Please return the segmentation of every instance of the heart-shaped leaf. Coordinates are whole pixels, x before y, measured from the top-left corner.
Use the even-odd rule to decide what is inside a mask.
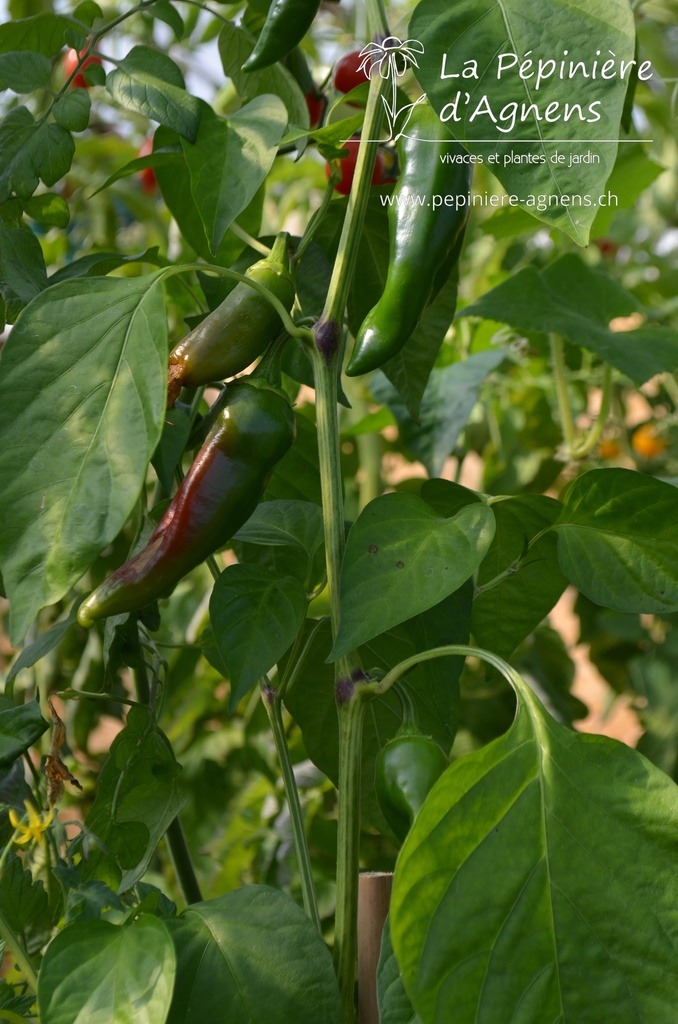
[[[519,701],[515,721],[508,733],[482,749],[454,762],[432,789],[404,845],[396,867],[391,912],[391,935],[408,994],[423,1024],[493,1024],[508,1020],[536,1024],[609,1024],[611,1006],[617,1023],[673,1024],[678,993],[678,884],[674,867],[678,849],[678,789],[672,780],[629,747],[605,737],[579,734],[553,722],[527,684],[504,663],[486,656],[511,681]]]
[[[494,535],[494,520],[491,510],[481,502],[468,505],[451,518],[438,517],[425,502],[413,495],[393,493],[379,497],[368,504],[354,524],[349,534],[340,579],[340,625],[331,656],[333,661],[356,647],[392,627],[432,607],[457,590],[472,574],[486,553]]]
[[[599,604],[619,611],[656,613],[678,611],[678,489],[671,485],[629,470],[613,468],[589,471],[576,479],[565,495],[563,510],[554,526],[558,537],[558,558],[564,575],[589,598]]]

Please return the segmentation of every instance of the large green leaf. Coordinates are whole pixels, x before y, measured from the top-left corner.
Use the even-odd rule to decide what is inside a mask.
[[[559,599],[567,584],[558,562],[556,537],[548,532],[527,552],[528,543],[541,532],[548,529],[558,517],[562,507],[557,501],[541,495],[521,495],[505,500],[493,501],[491,506],[496,520],[496,532],[491,546],[479,569],[477,583],[479,590],[473,603],[472,632],[478,645],[493,651],[503,657],[508,657],[519,643],[543,620]]]
[[[673,629],[667,634],[663,643],[655,645],[652,649],[632,659],[628,666],[631,690],[641,698],[639,702],[639,718],[645,730],[638,743],[638,750],[676,781],[678,777],[678,688],[675,682],[678,672],[678,633]]]
[[[53,185],[69,171],[75,148],[70,133],[58,125],[36,120],[26,107],[16,107],[7,114],[0,125],[0,203],[4,202],[13,195],[23,198],[30,197],[41,181],[48,186]]]
[[[390,932],[390,923],[388,915],[384,924],[377,974],[377,991],[379,1014],[379,1024],[421,1024],[413,1010],[403,984],[399,966],[393,950]]]
[[[614,162],[629,74],[590,75],[592,63],[614,56],[616,68],[634,58],[635,28],[630,4],[623,2],[601,6],[598,0],[578,0],[575,4],[552,0],[421,0],[410,20],[409,35],[424,44],[424,53],[417,60],[414,73],[447,127],[472,152],[485,158],[497,152],[499,160],[489,165],[509,195],[515,195],[522,207],[547,224],[559,227],[581,245],[587,244],[589,231]],[[587,70],[569,78],[569,62],[585,62]],[[537,78],[539,61],[550,62],[551,76]],[[600,46],[604,38],[605,58],[596,56],[595,40]],[[590,153],[591,161],[570,163],[571,154],[577,159]],[[591,203],[572,201],[573,196],[588,196]],[[564,76],[557,67],[564,58],[566,66]],[[548,203],[548,196],[559,196],[558,204]]]
[[[678,610],[678,490],[671,485],[629,470],[615,469],[591,470],[575,480],[566,493],[561,514],[554,526],[558,539],[558,558],[564,575],[593,602],[619,611],[658,613]]]
[[[410,411],[414,395],[410,391],[402,399],[380,373],[374,376],[370,385],[375,399],[391,409],[397,421],[402,442],[426,467],[433,478],[442,472],[445,461],[450,455],[477,401],[482,383],[490,372],[498,367],[505,357],[504,349],[491,349],[470,356],[463,360],[431,371],[415,422]]]
[[[508,733],[484,748],[453,763],[432,789],[403,847],[396,869],[391,910],[393,944],[409,996],[424,1024],[490,1024],[511,1020],[527,1024],[607,1024],[613,1006],[615,1022],[673,1024],[678,996],[678,883],[673,865],[678,854],[678,790],[673,781],[624,744],[599,736],[581,735],[555,723],[520,676],[503,665],[519,699],[516,718]]]
[[[332,654],[334,660],[393,626],[437,604],[460,587],[473,573],[489,548],[494,531],[494,520],[490,509],[481,502],[468,505],[452,518],[440,518],[420,499],[414,495],[394,493],[379,497],[368,504],[354,524],[349,534],[340,577],[340,624]]]
[[[150,457],[160,437],[165,406],[166,322],[159,272],[137,278],[77,280],[47,288],[21,313],[3,352],[0,386],[0,426],[4,438],[0,458],[0,518],[5,525],[0,533],[0,559],[5,587],[12,604],[12,638],[21,641],[36,611],[46,604],[60,599],[84,572],[102,549],[116,537],[138,498]]]
[[[229,1024],[338,1024],[342,1019],[339,995],[330,955],[321,937],[300,908],[284,893],[260,885],[251,885],[209,901],[192,905],[181,917],[168,923],[176,947],[178,964],[177,981],[168,1024],[203,1024],[208,1021],[228,1020]]]
[[[43,54],[30,51],[12,51],[0,55],[0,89],[10,89],[17,93],[29,93],[41,88],[48,87],[52,68],[50,60]]]
[[[84,843],[87,856],[80,863],[78,869],[82,880],[101,879],[121,893],[128,891],[145,873],[161,838],[185,802],[178,791],[178,776],[181,770],[167,738],[158,727],[150,710],[138,704],[130,709],[125,727],[116,737],[98,779],[97,795],[86,820],[86,833],[74,842]]]
[[[248,32],[231,22],[223,24],[218,40],[219,52],[224,72],[232,81],[241,99],[245,103],[263,94],[272,94],[278,96],[286,106],[290,122],[308,127],[309,119],[308,109],[302,91],[292,74],[279,63],[260,71],[248,73],[241,70],[243,64],[254,48],[255,40]]]
[[[25,225],[0,225],[0,293],[6,305],[6,314],[8,322],[14,322],[21,310],[48,285],[43,253],[40,244],[31,230]]]
[[[639,305],[636,299],[604,271],[589,267],[573,254],[566,254],[541,271],[531,266],[524,268],[462,310],[459,315],[480,316],[508,324],[521,331],[555,332],[574,344],[593,351],[605,361],[627,375],[638,384],[642,384],[655,374],[678,369],[678,332],[669,328],[643,327],[632,330],[612,331],[609,323],[618,317],[627,317],[639,311]]]
[[[80,602],[75,602],[68,615],[55,623],[48,629],[42,633],[26,647],[20,653],[13,661],[5,680],[5,688],[11,684],[21,670],[31,667],[57,646],[61,641],[69,629],[77,620],[77,613]]]
[[[248,207],[270,170],[287,123],[287,111],[282,101],[275,95],[258,96],[226,120],[216,115],[206,103],[201,103],[199,128],[193,146],[184,140],[182,144],[191,180],[191,191],[202,220],[211,251],[216,253],[227,230],[235,219]]]
[[[123,107],[156,121],[192,142],[196,140],[200,119],[200,101],[183,89],[183,79],[177,66],[165,55],[146,47],[133,48],[123,60],[119,61],[116,69],[106,76],[106,87],[115,101]]]
[[[15,934],[25,937],[26,933],[36,926],[48,908],[48,897],[41,880],[34,881],[30,871],[24,869],[22,861],[17,854],[11,853],[5,863],[0,880],[0,902],[3,918]]]
[[[232,266],[244,248],[244,243],[229,231],[223,239],[215,256],[211,251],[201,214],[194,200],[191,189],[191,176],[183,153],[181,137],[160,125],[154,136],[154,152],[160,149],[167,159],[154,165],[155,173],[164,201],[178,225],[182,235],[195,252],[209,262],[225,266]],[[239,216],[238,225],[255,236],[259,233],[264,190],[260,190],[248,209]],[[168,162],[171,156],[175,157],[174,162]]]
[[[227,567],[215,583],[210,602],[210,616],[216,646],[228,670],[231,685],[230,706],[233,710],[238,702],[266,672],[272,668],[292,644],[304,621],[307,603],[304,588],[298,579],[289,576],[279,579],[267,570],[258,566],[237,564]]]
[[[48,723],[41,715],[39,703],[37,699],[22,705],[16,705],[6,697],[0,695],[0,768],[7,768],[18,758],[22,756],[42,735],[48,727]]]
[[[314,422],[298,410],[295,414],[296,432],[296,441],[276,467],[267,486],[265,498],[308,501],[320,505],[322,501],[318,455],[317,434]]]
[[[324,541],[322,507],[311,502],[288,500],[272,500],[260,503],[250,518],[235,536],[236,540],[253,544],[270,546],[291,545],[300,548],[311,560]]]
[[[5,54],[14,51],[33,51],[48,57],[56,56],[64,47],[64,32],[70,29],[80,30],[78,23],[65,16],[44,11],[31,17],[17,19],[12,18],[0,26],[0,53]]]
[[[102,921],[75,922],[59,933],[47,949],[38,978],[38,1002],[41,1024],[166,1024],[176,969],[176,957],[167,926],[159,919],[146,915],[121,927]]]

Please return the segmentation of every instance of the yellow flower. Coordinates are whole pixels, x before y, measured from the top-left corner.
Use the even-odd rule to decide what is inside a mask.
[[[38,812],[32,803],[26,800],[24,804],[28,821],[19,818],[13,809],[9,809],[9,821],[16,832],[21,834],[13,839],[19,845],[35,840],[40,843],[44,842],[43,834],[52,822],[54,811],[53,806],[44,818]]]

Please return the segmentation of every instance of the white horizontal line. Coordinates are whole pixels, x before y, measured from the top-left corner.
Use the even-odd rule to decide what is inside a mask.
[[[564,139],[552,139],[538,140],[501,138],[493,139],[469,139],[459,140],[453,138],[448,141],[453,143],[458,141],[462,144],[492,143],[497,144],[523,144],[540,145],[548,143],[589,145],[595,143],[614,143],[618,144],[643,143],[653,143],[654,139],[619,139],[615,140],[603,139],[580,140]],[[366,139],[365,142],[387,143],[390,139]],[[419,139],[420,142],[432,142],[441,143],[439,139]],[[340,141],[342,145],[351,140],[346,139]]]
[[[581,144],[586,145],[594,143],[653,143],[653,139],[615,140],[600,139],[584,140],[558,139],[532,140],[507,139],[467,139],[463,140],[463,144],[484,143],[518,144],[528,144],[541,145],[546,143],[575,144]]]

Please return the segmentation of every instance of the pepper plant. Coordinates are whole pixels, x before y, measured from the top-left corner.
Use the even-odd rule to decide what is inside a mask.
[[[7,662],[0,708],[0,864],[1,1020],[62,1024],[104,1021],[342,1024],[673,1023],[678,995],[678,700],[678,502],[676,33],[671,1],[582,0],[566,10],[554,0],[429,0],[345,5],[283,0],[220,5],[194,0],[61,4],[12,0],[0,34],[0,311],[7,325],[0,360],[0,556]],[[568,647],[550,617],[566,592],[589,660],[635,715],[639,749],[578,727],[587,714]],[[361,871],[392,882],[388,918],[359,914]],[[378,967],[366,969],[367,932],[382,936]],[[349,54],[356,87],[334,71]]]

